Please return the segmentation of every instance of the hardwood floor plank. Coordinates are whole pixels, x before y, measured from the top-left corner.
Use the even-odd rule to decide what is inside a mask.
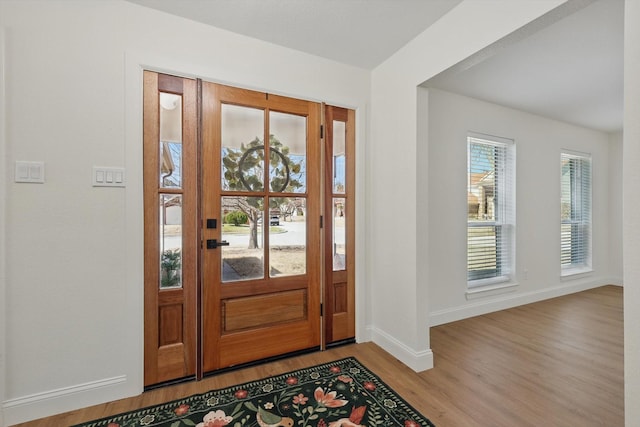
[[[355,344],[263,364],[253,367],[216,375],[199,382],[181,384],[150,391],[138,396],[22,424],[21,427],[67,426],[236,384],[250,381],[349,356],[354,356],[439,427],[492,426],[516,427],[537,426],[605,426],[609,427],[624,426],[623,317],[623,289],[614,285],[599,288],[431,328],[431,347],[435,357],[435,368],[421,373],[416,373],[373,343]]]

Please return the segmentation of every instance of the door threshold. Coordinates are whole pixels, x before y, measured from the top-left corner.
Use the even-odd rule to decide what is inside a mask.
[[[196,378],[195,374],[191,376],[189,376],[177,379],[167,381],[147,386],[146,385],[142,391],[147,392],[155,389],[162,388],[179,384],[194,381]]]
[[[321,350],[321,346],[316,346],[309,348],[305,349],[287,353],[280,355],[275,356],[241,364],[231,366],[212,371],[207,372],[203,374],[203,378],[205,378],[220,374],[245,368],[252,367],[263,364],[284,359],[298,356],[315,352]]]
[[[338,347],[351,344],[355,344],[356,342],[355,338],[350,338],[342,340],[341,340],[326,344],[326,349],[329,349]]]

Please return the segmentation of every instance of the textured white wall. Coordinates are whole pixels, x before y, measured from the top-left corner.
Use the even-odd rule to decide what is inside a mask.
[[[47,181],[43,184],[2,183],[2,209],[6,209],[6,233],[1,242],[6,245],[6,284],[2,312],[6,325],[6,345],[0,354],[3,362],[3,411],[7,424],[136,394],[142,390],[143,334],[142,287],[142,68],[153,69],[339,105],[357,108],[359,187],[364,188],[364,152],[369,91],[369,72],[234,34],[121,1],[4,1],[0,2],[0,27],[6,28],[6,98],[6,139],[2,141],[4,178],[12,173],[14,160],[44,160]],[[127,166],[127,188],[92,188],[91,166]],[[364,295],[364,255],[358,255],[359,299]],[[366,308],[359,301],[359,334],[364,328]],[[359,246],[364,248],[363,232],[358,231]]]
[[[640,311],[638,307],[640,303],[640,225],[640,200],[638,193],[640,186],[640,126],[640,57],[640,3],[635,0],[626,0],[625,5],[625,56],[624,83],[625,89],[623,155],[623,224],[624,278],[625,370],[625,426],[632,427],[640,425],[640,352]]]
[[[610,194],[612,190],[620,192],[620,188],[611,189],[609,177],[609,134],[583,128],[466,97],[430,88],[429,93],[428,191],[429,195],[429,262],[431,266],[428,277],[430,298],[429,309],[433,325],[460,319],[486,312],[552,297],[611,282],[611,277],[619,278],[622,271],[612,272],[610,266]],[[519,285],[502,293],[468,300],[464,295],[467,289],[466,266],[467,177],[467,135],[469,131],[515,140],[516,154],[516,252],[515,281]],[[592,155],[592,216],[593,272],[570,279],[560,277],[560,154],[562,149],[588,153]]]

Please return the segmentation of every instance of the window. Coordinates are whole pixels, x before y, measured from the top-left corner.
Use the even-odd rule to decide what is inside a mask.
[[[567,152],[561,152],[561,257],[562,275],[567,275],[585,271],[590,271],[591,267],[591,159],[589,155]]]
[[[467,275],[469,288],[502,282],[510,280],[514,269],[515,200],[514,193],[514,183],[515,147],[513,141],[501,138],[477,135],[469,135],[467,139],[468,143],[468,186],[467,257]]]

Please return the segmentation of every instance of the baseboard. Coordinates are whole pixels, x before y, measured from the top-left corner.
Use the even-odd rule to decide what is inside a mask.
[[[609,284],[617,286],[623,287],[623,278],[621,277],[611,277],[608,282]]]
[[[616,278],[605,278],[594,281],[575,283],[564,283],[560,286],[531,292],[515,293],[504,294],[496,297],[487,298],[486,300],[475,299],[470,303],[460,307],[435,311],[430,313],[430,326],[436,326],[464,319],[514,307],[574,293],[610,284],[619,285],[622,281],[615,281]]]
[[[8,426],[77,409],[132,396],[140,392],[130,392],[126,375],[99,380],[11,399],[4,401],[2,405],[4,414],[4,425]]]
[[[369,333],[372,341],[416,372],[421,372],[433,368],[434,364],[433,352],[429,349],[420,351],[416,351],[411,348],[380,329],[369,327]]]

